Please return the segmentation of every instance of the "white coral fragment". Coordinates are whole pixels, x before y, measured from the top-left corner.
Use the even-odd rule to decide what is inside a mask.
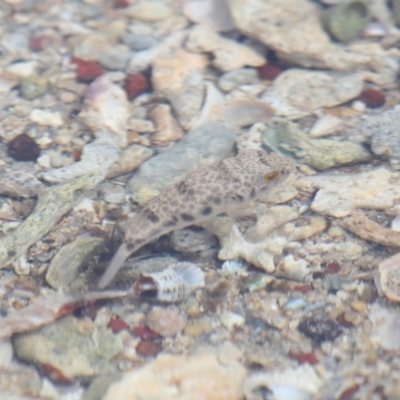
[[[282,255],[284,249],[289,248],[294,240],[307,238],[314,234],[322,231],[326,226],[325,222],[312,220],[310,224],[300,228],[293,227],[292,221],[296,220],[299,216],[298,212],[289,206],[280,205],[271,207],[266,211],[264,206],[261,205],[255,209],[259,214],[256,224],[243,233],[236,224],[234,224],[230,218],[219,218],[203,223],[202,226],[209,230],[218,237],[221,247],[218,257],[223,260],[231,260],[240,257],[259,268],[263,269],[270,274],[275,270],[275,262],[274,258]],[[306,228],[299,236],[298,229]],[[308,266],[305,264],[301,266],[303,270]]]
[[[327,174],[300,178],[296,182],[296,189],[310,191],[318,189],[311,206],[312,210],[321,214],[333,216],[339,218],[349,215],[353,209],[359,208],[370,209],[387,209],[393,207],[395,200],[400,197],[400,174],[391,172],[385,168],[378,168],[371,171],[357,174],[347,175],[341,175]]]

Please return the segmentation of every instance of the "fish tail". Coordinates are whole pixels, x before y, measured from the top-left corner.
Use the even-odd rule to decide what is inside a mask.
[[[99,289],[104,289],[113,279],[125,261],[133,251],[129,250],[127,244],[123,243],[113,257],[109,265],[100,279],[98,286]]]

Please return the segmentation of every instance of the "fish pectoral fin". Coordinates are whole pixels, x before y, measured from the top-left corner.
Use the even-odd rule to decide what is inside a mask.
[[[104,273],[100,279],[98,286],[99,289],[104,289],[113,279],[126,260],[133,251],[128,250],[128,247],[126,243],[123,243],[113,257],[109,265]]]

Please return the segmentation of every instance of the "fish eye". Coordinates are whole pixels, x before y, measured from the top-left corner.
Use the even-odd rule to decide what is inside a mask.
[[[279,173],[276,171],[269,173],[265,175],[264,174],[264,179],[266,182],[270,182],[278,178],[279,177]]]

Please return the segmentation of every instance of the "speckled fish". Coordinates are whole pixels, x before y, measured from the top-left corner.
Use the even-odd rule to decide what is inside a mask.
[[[222,213],[233,214],[238,209],[254,201],[265,198],[267,192],[287,179],[295,169],[295,161],[273,153],[268,154],[259,150],[244,150],[237,155],[199,169],[175,183],[147,204],[140,213],[130,219],[124,240],[98,284],[98,288],[103,288],[109,284],[128,257],[147,243],[169,232],[201,223]]]

